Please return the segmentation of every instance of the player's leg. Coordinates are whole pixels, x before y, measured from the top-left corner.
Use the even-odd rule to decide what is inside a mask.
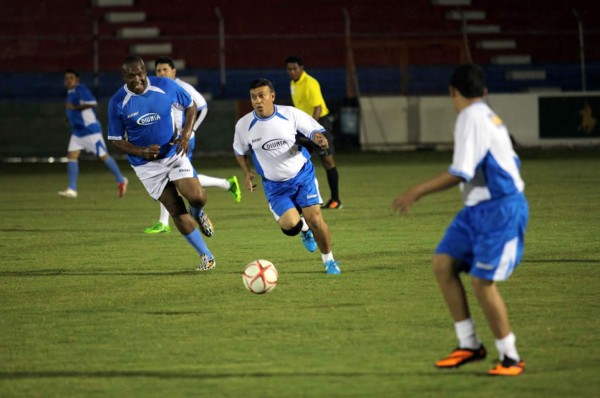
[[[159,198],[160,201],[169,212],[175,225],[179,231],[185,238],[188,242],[199,254],[201,261],[197,270],[206,270],[216,267],[216,262],[214,257],[208,248],[196,226],[196,222],[186,209],[185,204],[182,198],[178,193],[178,189],[173,182],[168,182]],[[198,180],[193,177],[188,180]],[[182,179],[177,181],[181,183]]]
[[[58,194],[63,197],[70,198],[77,198],[78,195],[77,190],[77,182],[79,171],[78,159],[80,155],[81,150],[85,148],[79,143],[80,139],[74,135],[71,136],[68,148],[67,159],[68,188],[62,191],[59,191]]]
[[[213,177],[201,174],[198,174],[199,181],[203,187],[217,187],[231,192],[235,202],[238,203],[241,201],[241,190],[236,176],[233,176],[226,179],[222,178]]]
[[[338,263],[334,258],[332,250],[330,231],[322,216],[320,205],[316,204],[311,206],[302,208],[303,213],[311,229],[314,233],[315,239],[320,250],[324,267],[327,274],[340,274],[341,270]]]
[[[329,146],[327,150],[319,152],[319,156],[321,163],[326,171],[327,179],[331,194],[330,199],[321,207],[325,209],[340,209],[343,207],[339,193],[339,176],[335,161],[333,156],[335,152],[332,135],[328,130],[325,134],[328,140]]]
[[[103,138],[101,133],[92,135],[88,137],[93,143],[93,150],[88,149],[89,151],[94,153],[101,160],[102,160],[107,167],[115,177],[118,185],[118,196],[123,197],[126,192],[128,184],[128,179],[122,175],[121,171],[117,163],[112,156],[109,155]]]
[[[200,229],[205,236],[210,237],[214,235],[214,227],[207,214],[204,213],[203,208],[205,206],[207,199],[206,191],[204,190],[197,177],[185,178],[174,180],[175,185],[181,194],[188,202],[190,206],[189,212],[199,225]]]

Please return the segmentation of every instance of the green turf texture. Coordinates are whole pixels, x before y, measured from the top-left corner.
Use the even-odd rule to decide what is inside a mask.
[[[126,163],[119,163],[131,182],[126,197],[118,199],[115,180],[100,162],[80,162],[79,199],[61,199],[56,192],[67,187],[65,164],[0,164],[0,397],[535,397],[596,397],[600,388],[600,157],[595,150],[524,151],[521,155],[531,214],[524,259],[509,281],[501,284],[520,352],[527,364],[526,372],[517,378],[496,378],[485,375],[497,356],[490,331],[465,279],[474,318],[489,354],[486,360],[455,370],[436,370],[432,364],[456,347],[455,331],[430,269],[431,253],[462,202],[457,188],[422,198],[405,218],[393,215],[388,208],[393,198],[412,184],[442,172],[452,160],[449,152],[402,152],[390,154],[337,154],[343,210],[323,212],[331,230],[334,252],[343,272],[340,276],[325,275],[319,254],[306,252],[299,237],[283,236],[269,211],[261,188],[252,194],[244,190],[242,202],[236,205],[229,192],[209,187],[207,209],[217,233],[207,241],[218,262],[215,270],[197,273],[198,257],[178,232],[151,236],[141,232],[157,220],[159,210]],[[279,286],[267,295],[254,295],[245,290],[240,275],[245,264],[259,257],[274,262],[280,274]],[[197,158],[193,162],[201,173],[219,177],[242,176],[233,158]],[[324,200],[330,194],[322,166],[316,165]]]

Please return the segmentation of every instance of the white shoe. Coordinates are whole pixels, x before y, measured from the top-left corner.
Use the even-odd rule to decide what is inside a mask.
[[[74,190],[70,188],[67,188],[67,189],[63,191],[59,191],[58,194],[63,197],[70,198],[77,198],[78,194],[77,191]]]

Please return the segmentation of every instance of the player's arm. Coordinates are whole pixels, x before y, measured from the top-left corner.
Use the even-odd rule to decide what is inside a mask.
[[[160,151],[160,145],[155,144],[145,147],[136,146],[128,141],[124,140],[110,140],[116,148],[125,153],[130,155],[142,157],[148,160],[153,160],[157,158]]]
[[[391,205],[392,211],[401,213],[402,214],[406,214],[413,203],[420,199],[422,197],[429,194],[447,189],[456,185],[463,181],[463,178],[450,174],[447,170],[439,175],[429,180],[423,182],[414,186],[394,199]]]
[[[190,140],[196,116],[197,110],[196,104],[192,101],[192,105],[185,109],[185,123],[182,129],[180,138],[178,140],[178,149],[177,153],[180,154],[180,153],[187,154],[189,147],[189,140]]]
[[[70,110],[83,110],[91,108],[96,108],[98,104],[94,103],[85,103],[78,105],[68,102],[66,102],[66,108]]]
[[[242,169],[245,176],[245,184],[247,189],[252,192],[256,188],[256,184],[253,184],[253,180],[255,176],[250,167],[248,160],[247,155],[236,155],[236,160]]]
[[[322,106],[320,105],[314,106],[312,115],[313,119],[314,119],[318,121],[320,119],[322,111]]]

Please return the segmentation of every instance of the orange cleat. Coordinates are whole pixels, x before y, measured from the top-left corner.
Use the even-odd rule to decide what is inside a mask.
[[[435,366],[439,368],[456,368],[461,366],[467,363],[481,360],[485,358],[487,354],[485,347],[482,345],[477,349],[456,348],[448,357],[435,362]]]
[[[524,361],[520,360],[518,361],[508,357],[505,357],[502,362],[498,364],[495,368],[489,370],[488,373],[489,375],[512,376],[517,376],[521,374],[525,369],[525,365]]]

